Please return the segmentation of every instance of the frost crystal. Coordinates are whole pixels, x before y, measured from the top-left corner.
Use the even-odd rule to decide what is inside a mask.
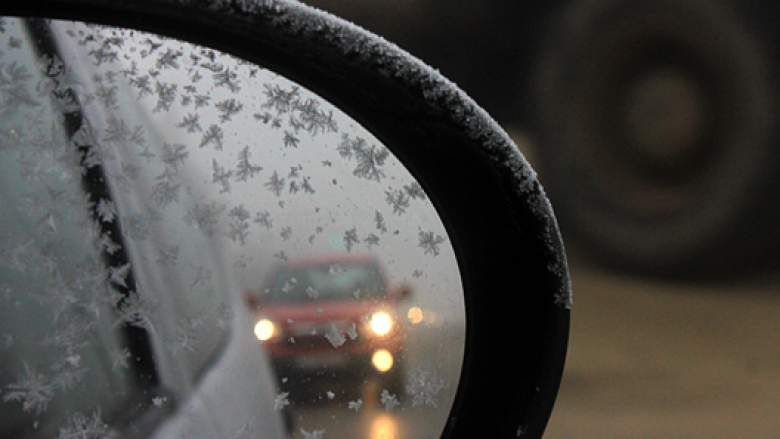
[[[247,422],[240,426],[236,431],[229,439],[250,439],[256,436],[253,433],[256,428]]]
[[[148,293],[143,293],[132,292],[119,304],[118,319],[117,323],[122,323],[150,330],[154,330],[153,317],[156,311],[156,305],[150,297]]]
[[[307,431],[302,428],[300,428],[300,430],[304,437],[304,439],[323,439],[325,430],[314,430],[310,432]]]
[[[110,51],[106,46],[104,46],[98,49],[92,50],[87,54],[94,58],[95,66],[99,66],[104,63],[110,63],[118,60],[118,52],[114,51]]]
[[[345,344],[347,340],[345,336],[344,332],[338,329],[335,324],[331,324],[331,328],[327,334],[324,334],[326,338],[334,348],[338,348]]]
[[[109,271],[110,281],[114,284],[122,287],[127,288],[126,279],[130,272],[131,266],[131,262],[124,265],[117,267],[109,267]]]
[[[386,411],[392,411],[396,406],[400,405],[400,403],[395,395],[390,393],[387,389],[383,389],[380,395],[380,403],[384,406]]]
[[[191,288],[208,284],[210,282],[213,275],[213,271],[206,268],[207,267],[190,265],[195,272],[193,279],[190,285]]]
[[[299,144],[300,140],[300,139],[289,132],[285,132],[284,138],[283,141],[285,147],[288,147],[297,148]]]
[[[100,439],[108,437],[109,431],[109,426],[102,421],[98,410],[89,418],[78,412],[68,417],[68,423],[67,427],[59,429],[59,434],[56,439]]]
[[[337,150],[342,158],[348,159],[352,158],[353,154],[353,142],[350,138],[348,134],[344,133],[342,136],[342,141],[337,148]],[[364,142],[364,139],[359,138],[354,142]]]
[[[224,87],[228,88],[231,92],[236,93],[240,90],[240,86],[237,80],[238,76],[235,72],[231,72],[229,68],[224,71],[215,73],[211,76],[214,80],[214,85],[220,87]]]
[[[166,245],[162,244],[157,248],[158,256],[156,262],[162,265],[173,267],[177,265],[179,254],[179,246],[173,245]]]
[[[318,108],[320,103],[313,99],[309,99],[304,102],[298,102],[295,108],[299,114],[297,117],[291,116],[291,124],[308,132],[310,135],[315,136],[321,132],[337,132],[338,130],[332,111],[326,113]]]
[[[238,113],[243,109],[243,104],[239,103],[233,98],[219,102],[214,106],[219,110],[220,114],[220,119],[222,123],[232,120],[232,117]]]
[[[129,360],[131,357],[130,351],[126,347],[121,350],[114,350],[111,352],[112,366],[112,371],[114,371],[121,367],[126,369],[129,368]]]
[[[293,103],[298,100],[299,92],[299,87],[293,87],[289,90],[285,90],[278,85],[272,86],[268,84],[264,84],[266,89],[265,94],[267,98],[266,102],[261,106],[272,109],[279,113],[283,114],[291,111],[293,107]]]
[[[380,238],[376,235],[372,233],[371,233],[362,241],[366,243],[366,244],[369,250],[374,246],[379,244]]]
[[[217,125],[211,125],[206,131],[203,135],[199,147],[202,148],[209,144],[213,144],[215,150],[221,151],[223,148],[223,142],[224,134],[222,129]]]
[[[410,376],[406,388],[408,394],[413,395],[412,404],[414,407],[424,405],[431,406],[439,408],[439,392],[447,387],[443,379],[438,374],[431,370],[420,367],[408,375]]]
[[[346,274],[346,270],[345,269],[342,265],[338,264],[331,264],[329,267],[329,274],[335,276],[342,276]]]
[[[416,181],[408,185],[405,185],[403,189],[412,199],[416,199],[425,200],[427,199],[426,195],[419,183]]]
[[[561,306],[567,309],[571,309],[573,302],[573,297],[570,288],[565,288],[557,292],[554,296],[554,301],[555,305]]]
[[[354,175],[369,180],[373,180],[379,182],[385,173],[378,167],[383,166],[390,152],[386,148],[380,147],[378,148],[374,146],[369,147],[365,145],[354,145],[353,149],[357,163],[357,165],[353,172]]]
[[[423,248],[426,255],[431,253],[435,256],[438,256],[440,252],[439,245],[445,241],[445,238],[439,235],[434,236],[434,232],[430,231],[429,232],[425,232],[421,230],[419,233],[419,247]]]
[[[383,233],[387,232],[387,228],[384,219],[383,215],[377,210],[376,212],[375,210],[375,216],[374,220],[376,227],[376,229],[382,232]]]
[[[174,51],[169,47],[166,52],[160,55],[156,63],[157,69],[163,70],[169,68],[178,69],[179,65],[177,60],[183,55],[183,51]]]
[[[177,84],[166,84],[159,82],[157,82],[155,91],[158,98],[157,106],[153,110],[153,112],[165,111],[169,112],[177,96]]]
[[[231,188],[230,183],[230,179],[232,175],[233,171],[226,171],[225,168],[219,165],[216,159],[212,159],[212,183],[216,183],[221,186],[220,193],[229,193]]]
[[[21,402],[23,411],[28,412],[33,412],[38,416],[47,409],[48,403],[54,395],[54,385],[48,381],[45,375],[39,374],[25,362],[24,365],[24,370],[17,378],[17,382],[7,385],[5,394],[3,396],[3,402],[16,401]]]
[[[174,356],[178,356],[186,352],[194,352],[197,344],[196,330],[203,324],[198,318],[193,317],[189,317],[179,321],[176,326],[174,335],[172,339],[168,341],[168,348]]]
[[[352,246],[360,241],[357,235],[356,227],[346,231],[345,232],[343,239],[345,247],[347,252],[351,252]]]
[[[356,340],[358,337],[357,324],[353,322],[349,328],[345,331],[345,333],[350,339],[351,340]]]
[[[352,410],[359,411],[363,404],[363,403],[362,399],[359,399],[355,401],[349,401],[348,404],[348,409]]]
[[[246,244],[246,241],[249,235],[249,220],[251,216],[250,212],[242,205],[233,208],[228,215],[232,220],[229,226],[230,229],[227,236],[233,241],[238,243],[242,246]]]
[[[219,328],[225,330],[229,327],[230,323],[235,320],[235,312],[231,306],[225,303],[221,303],[217,311],[217,319],[216,323]]]
[[[256,215],[254,222],[267,229],[270,229],[273,225],[272,220],[268,211],[259,211]]]
[[[280,177],[276,171],[274,172],[267,182],[263,185],[267,188],[272,192],[278,197],[280,196],[285,186],[285,179]]]
[[[97,87],[95,93],[95,97],[101,101],[102,105],[108,108],[116,108],[118,105],[118,100],[117,95],[118,87],[115,85],[107,86],[102,82],[97,82]]]
[[[130,135],[130,132],[126,125],[126,122],[111,115],[108,120],[108,125],[104,131],[103,141],[112,142],[123,143],[127,141]]]
[[[150,219],[147,215],[139,214],[124,215],[123,221],[124,225],[123,234],[129,238],[138,241],[145,241],[149,236]]]
[[[210,203],[196,203],[196,205],[189,209],[183,220],[188,225],[194,226],[201,230],[206,236],[212,236],[216,230],[218,222],[218,216],[224,211],[224,207],[218,206],[216,202]]]
[[[110,200],[105,199],[101,198],[96,208],[96,212],[98,215],[101,221],[110,223],[113,222],[116,217],[117,212],[114,203]],[[96,230],[100,231],[100,226],[96,225]]]
[[[174,171],[174,173],[178,171],[179,165],[183,165],[189,154],[186,150],[186,145],[180,144],[173,144],[165,143],[162,147],[162,152],[160,158],[164,165]]]
[[[260,172],[263,168],[259,166],[253,165],[250,161],[251,154],[247,145],[239,153],[239,159],[238,166],[236,172],[236,179],[239,181],[247,181],[248,178],[254,177],[254,175]]]
[[[161,408],[163,404],[167,399],[168,398],[157,396],[152,398],[152,403],[155,407],[160,408]]]
[[[276,253],[275,252],[274,257],[282,261],[286,261],[289,259],[284,251],[280,251]]]
[[[302,183],[301,182],[301,187],[305,193],[309,194],[313,194],[317,192],[315,190],[311,185],[308,177],[304,177]]]
[[[161,208],[164,208],[171,204],[179,201],[179,194],[181,185],[176,183],[173,179],[171,174],[167,172],[158,177],[159,182],[153,186],[151,197],[157,206]]]
[[[406,212],[406,210],[410,205],[409,196],[405,192],[400,190],[394,191],[385,191],[386,198],[386,202],[393,208],[393,213],[400,215]]]
[[[199,123],[200,115],[190,113],[186,116],[185,116],[182,122],[176,125],[177,127],[185,129],[189,133],[202,132],[202,128]]]
[[[280,411],[290,404],[288,397],[290,392],[282,392],[277,394],[274,400],[274,408],[276,411]]]

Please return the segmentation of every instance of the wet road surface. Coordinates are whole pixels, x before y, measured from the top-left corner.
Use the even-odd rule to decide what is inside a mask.
[[[549,439],[576,438],[780,438],[780,275],[769,275],[737,285],[681,285],[639,280],[603,273],[573,262],[572,278],[575,291],[569,356],[559,397],[545,436]]]

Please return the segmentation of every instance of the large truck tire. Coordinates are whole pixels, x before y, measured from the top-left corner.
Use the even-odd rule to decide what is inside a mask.
[[[776,88],[777,76],[769,23],[765,31],[757,22],[776,23],[778,6],[734,5],[708,0],[586,0],[570,3],[550,28],[536,64],[532,87],[535,106],[534,134],[539,147],[537,162],[541,179],[556,210],[566,240],[587,257],[606,266],[637,274],[682,278],[733,275],[766,265],[777,254],[777,183],[779,149],[776,126]]]

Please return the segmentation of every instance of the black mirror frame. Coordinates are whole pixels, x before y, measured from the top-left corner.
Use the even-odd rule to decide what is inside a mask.
[[[442,438],[506,437],[540,438],[549,419],[562,375],[568,341],[571,289],[563,246],[550,205],[533,172],[507,135],[472,100],[436,72],[388,42],[340,19],[293,2],[266,0],[12,0],[0,6],[0,13],[7,16],[30,16],[87,21],[153,32],[211,47],[266,67],[303,85],[341,108],[385,143],[419,181],[440,214],[458,258],[465,293],[467,324],[465,359],[455,401]]]

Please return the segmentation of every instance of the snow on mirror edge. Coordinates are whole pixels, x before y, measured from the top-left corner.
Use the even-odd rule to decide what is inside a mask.
[[[141,437],[311,438],[436,437],[441,433],[454,397],[464,350],[465,314],[461,282],[453,251],[438,215],[417,182],[377,139],[326,101],[270,71],[215,51],[146,33],[68,22],[48,22],[58,54],[36,43],[23,19],[0,20],[0,336],[0,437],[56,438]]]

